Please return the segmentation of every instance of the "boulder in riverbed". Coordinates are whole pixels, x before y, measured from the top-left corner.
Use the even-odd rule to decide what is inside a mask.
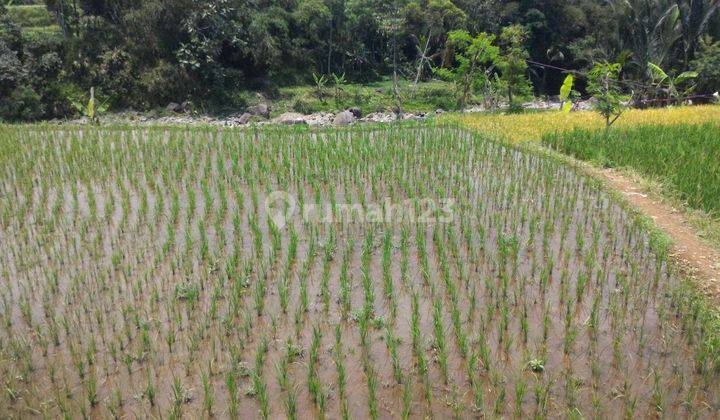
[[[243,125],[249,123],[253,116],[253,115],[247,112],[246,112],[236,119],[237,123]]]
[[[302,114],[294,112],[286,112],[275,118],[272,122],[289,125],[303,124],[307,124],[306,117]]]
[[[260,104],[253,106],[248,109],[248,111],[251,115],[263,117],[263,118],[268,119],[270,115],[270,110],[267,104],[263,103],[260,103]]]
[[[341,112],[336,115],[333,121],[334,126],[335,125],[349,125],[355,122],[356,118],[354,114],[351,111],[347,110]]]

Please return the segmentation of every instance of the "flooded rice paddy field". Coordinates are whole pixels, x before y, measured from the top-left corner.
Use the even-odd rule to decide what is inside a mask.
[[[684,281],[669,268],[662,239],[649,234],[645,223],[621,207],[591,181],[552,159],[511,149],[464,130],[429,126],[324,130],[271,129],[253,130],[134,128],[7,128],[0,138],[0,294],[0,416],[5,417],[288,418],[547,417],[643,418],[670,417],[717,418],[720,414],[720,363],[706,324],[711,322]]]

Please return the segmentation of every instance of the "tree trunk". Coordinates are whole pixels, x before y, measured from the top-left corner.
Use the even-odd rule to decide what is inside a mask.
[[[331,58],[333,43],[332,45],[333,29],[333,20],[334,20],[331,16],[330,28],[329,32],[328,45],[327,66],[327,70],[328,74],[331,74]]]
[[[393,58],[393,92],[394,100],[396,104],[398,114],[402,113],[401,103],[400,102],[398,88],[397,56],[397,3],[395,3],[395,9],[393,15],[393,38],[392,42]]]
[[[427,38],[425,46],[421,53],[420,61],[416,75],[415,82],[414,80],[414,84],[416,87],[418,83],[420,78],[423,66],[424,63],[426,59],[427,49],[429,48],[429,44],[431,36],[429,31]]]

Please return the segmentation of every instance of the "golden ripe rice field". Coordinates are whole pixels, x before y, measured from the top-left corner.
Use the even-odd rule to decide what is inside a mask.
[[[604,128],[604,121],[599,114],[589,111],[573,112],[569,114],[557,111],[520,114],[468,114],[447,116],[445,120],[459,123],[464,126],[495,136],[515,142],[539,142],[543,135],[571,131],[579,129],[592,130],[599,130]],[[614,127],[620,129],[651,125],[658,126],[668,126],[686,124],[693,125],[720,122],[720,105],[707,105],[705,106],[682,107],[642,110],[632,109],[625,112],[618,120]]]

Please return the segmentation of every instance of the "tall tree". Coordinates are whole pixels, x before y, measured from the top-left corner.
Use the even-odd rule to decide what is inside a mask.
[[[717,15],[720,8],[720,0],[675,0],[677,7],[682,35],[683,49],[683,68],[687,69],[692,58],[693,58],[701,38],[707,34],[711,28],[711,20]]]

